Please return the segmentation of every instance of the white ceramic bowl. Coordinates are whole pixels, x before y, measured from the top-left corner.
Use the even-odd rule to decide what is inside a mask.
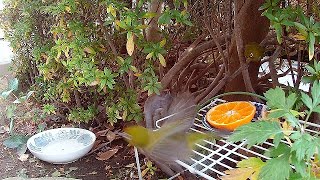
[[[27,146],[31,153],[38,158],[44,161],[55,164],[65,164],[73,162],[82,157],[90,151],[96,139],[95,134],[90,131],[84,129],[76,128],[56,128],[58,129],[53,129],[41,132],[29,138],[27,142]]]

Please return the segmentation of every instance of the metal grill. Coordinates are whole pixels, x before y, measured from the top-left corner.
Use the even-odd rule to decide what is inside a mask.
[[[250,157],[258,157],[264,160],[270,159],[263,155],[268,150],[269,147],[274,146],[271,142],[267,141],[260,145],[255,145],[249,149],[245,147],[245,142],[237,143],[230,143],[226,141],[227,134],[223,139],[214,142],[205,140],[203,144],[197,144],[196,150],[193,150],[193,154],[188,162],[176,161],[179,164],[185,168],[185,171],[189,171],[194,174],[196,174],[199,178],[213,180],[225,175],[224,171],[229,170],[235,168],[237,163],[243,159],[246,159]],[[216,99],[210,103],[199,110],[197,118],[195,120],[194,126],[190,129],[193,131],[200,132],[211,131],[213,130],[204,123],[203,124],[204,117],[207,111],[214,106],[225,101],[220,99]],[[312,134],[320,134],[316,129],[320,129],[320,125],[312,123],[307,123],[308,126],[306,130]],[[262,114],[260,110],[256,115],[254,121]],[[174,179],[180,174],[178,174],[168,179]],[[166,119],[162,119],[157,122],[158,125],[160,121],[164,121]],[[262,104],[256,103],[256,106]],[[287,143],[286,140],[282,142]]]

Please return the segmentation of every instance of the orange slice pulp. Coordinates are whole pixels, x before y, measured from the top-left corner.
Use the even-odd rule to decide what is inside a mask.
[[[251,103],[246,101],[235,101],[233,102],[229,102],[220,104],[210,109],[206,115],[206,119],[210,125],[218,129],[220,129],[232,131],[241,126],[245,124],[248,124],[252,120],[254,116],[256,111],[256,107]]]

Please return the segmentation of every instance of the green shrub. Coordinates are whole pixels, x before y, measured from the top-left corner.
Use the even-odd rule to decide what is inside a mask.
[[[159,33],[162,37],[159,42],[148,41],[145,34],[148,27],[148,22],[158,14],[148,11],[149,1],[141,0],[135,6],[123,0],[101,0],[97,1],[77,0],[50,0],[46,1],[34,0],[27,1],[15,0],[7,0],[2,14],[2,20],[1,24],[10,42],[15,54],[13,62],[17,67],[17,75],[21,82],[27,82],[27,86],[38,92],[35,98],[39,101],[59,108],[61,103],[69,110],[65,113],[69,120],[77,122],[87,122],[95,118],[101,112],[107,113],[107,121],[114,124],[120,119],[128,121],[142,119],[142,111],[138,103],[141,93],[147,92],[148,94],[159,93],[161,87],[158,75],[159,66],[166,66],[166,53],[171,43],[169,37],[169,24],[178,23],[183,26],[193,25],[189,20],[189,15],[185,9],[187,2],[175,2],[175,9],[166,8],[160,16],[158,23],[162,25]],[[49,114],[53,112],[52,107],[45,105],[45,109]],[[105,111],[97,111],[99,106],[103,106]]]

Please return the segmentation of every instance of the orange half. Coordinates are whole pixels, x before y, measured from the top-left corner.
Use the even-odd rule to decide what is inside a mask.
[[[251,103],[246,101],[236,101],[232,102],[229,102],[221,104],[218,105],[210,109],[206,115],[206,119],[210,125],[218,129],[233,131],[234,130],[240,126],[250,123],[254,116],[256,111],[256,107]]]

